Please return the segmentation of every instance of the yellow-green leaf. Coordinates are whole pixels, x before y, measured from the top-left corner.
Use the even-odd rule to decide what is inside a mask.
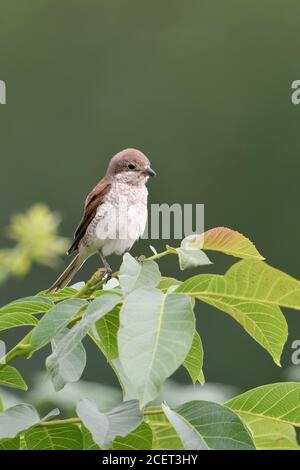
[[[194,276],[186,281],[175,290],[202,300],[226,312],[242,325],[245,330],[263,347],[270,353],[276,364],[280,364],[282,350],[287,338],[288,330],[286,321],[278,305],[296,308],[300,309],[300,282],[284,273],[267,265],[263,261],[249,260],[243,260],[233,265],[224,276],[211,274]]]
[[[18,370],[13,367],[6,365],[0,365],[0,386],[4,386],[14,388],[20,389],[25,391],[27,390],[27,386],[24,380]]]
[[[292,382],[285,382],[261,386],[248,391],[226,402],[225,405],[239,415],[242,419],[257,418],[263,418],[300,427],[300,383]]]
[[[184,366],[188,372],[194,384],[198,381],[203,385],[205,380],[202,368],[203,366],[203,348],[201,338],[197,331],[195,331],[191,348],[184,362]]]
[[[147,410],[146,421],[152,429],[153,437],[152,450],[183,450],[184,448],[182,443],[178,435],[173,427],[165,415],[162,410],[150,409]]]
[[[192,235],[186,238],[182,242],[182,247],[189,248],[197,248],[201,250],[209,250],[222,252],[222,253],[244,259],[251,258],[262,260],[264,259],[250,240],[240,233],[225,227],[217,227],[198,235]]]
[[[300,447],[297,442],[297,438],[295,428],[291,425],[285,423],[273,421],[269,419],[259,418],[243,415],[242,419],[250,430],[256,447],[259,450],[300,450]]]

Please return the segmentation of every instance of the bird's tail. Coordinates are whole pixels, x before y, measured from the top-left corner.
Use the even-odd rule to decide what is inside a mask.
[[[48,292],[55,292],[67,286],[84,263],[85,261],[77,255],[71,262],[65,270],[49,289]]]

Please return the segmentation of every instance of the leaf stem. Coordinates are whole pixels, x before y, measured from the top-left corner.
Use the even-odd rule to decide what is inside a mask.
[[[145,409],[144,411],[144,415],[147,416],[157,414],[164,414],[163,409],[162,411],[161,407],[152,407],[148,409]]]
[[[3,357],[1,362],[4,364],[7,364],[17,357],[24,357],[28,356],[31,350],[30,340],[32,332],[32,329],[22,340]]]
[[[169,249],[166,250],[160,253],[155,254],[145,259],[145,261],[147,261],[156,260],[161,258],[170,254],[172,254],[172,251]]]
[[[70,418],[64,419],[58,420],[60,419],[49,421],[42,421],[36,424],[35,426],[41,425],[46,427],[58,425],[75,424],[79,424],[82,422],[80,418],[76,417],[72,418]],[[153,408],[145,409],[144,411],[144,415],[146,416],[156,414],[163,414],[162,408],[158,407],[151,407]]]
[[[37,425],[47,426],[45,427],[58,425],[73,424],[77,424],[81,423],[81,419],[79,418],[70,418],[66,419],[58,420],[46,421],[42,421]]]

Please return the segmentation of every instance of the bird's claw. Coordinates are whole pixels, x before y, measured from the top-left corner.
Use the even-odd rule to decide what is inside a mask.
[[[135,257],[136,261],[140,263],[143,263],[144,262],[146,258],[145,255],[142,255]]]
[[[106,282],[110,279],[112,275],[112,271],[110,267],[105,267],[104,272],[102,278],[102,280]]]

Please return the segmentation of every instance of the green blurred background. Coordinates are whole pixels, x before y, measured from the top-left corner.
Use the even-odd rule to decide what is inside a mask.
[[[291,104],[291,82],[300,78],[299,39],[300,2],[296,0],[150,0],[0,0],[0,78],[7,83],[7,104],[0,107],[0,143],[1,247],[9,246],[4,230],[12,213],[25,211],[36,202],[43,202],[62,215],[60,234],[70,237],[81,215],[84,197],[105,171],[109,158],[120,149],[130,146],[144,150],[159,176],[149,182],[151,203],[205,203],[205,228],[224,225],[240,231],[250,237],[272,265],[300,278],[298,201],[299,197],[300,145],[300,108]],[[235,385],[243,389],[284,379],[285,368],[290,364],[292,340],[300,338],[300,313],[286,311],[290,332],[281,369],[274,365],[270,357],[227,315],[203,304],[197,306],[198,323],[205,349],[205,373],[207,380]],[[24,279],[10,279],[0,290],[2,304],[19,297],[33,294],[51,284],[68,260],[64,258],[55,271],[36,265]],[[89,364],[84,375],[86,379],[112,384],[115,380],[105,361],[99,362],[99,354],[89,345]],[[42,369],[45,356],[44,350],[29,361],[20,362],[19,367],[29,381],[33,368]],[[180,274],[175,261],[164,259],[159,263],[164,274],[183,277],[193,273]],[[213,254],[214,265],[208,270],[221,273],[235,260]],[[85,279],[98,267],[98,258],[94,257],[86,265],[77,279]],[[22,334],[18,329],[0,336],[13,345]],[[144,240],[134,247],[134,254],[150,254]],[[178,371],[176,380],[187,382],[186,372]],[[164,244],[154,241],[155,248],[160,249]],[[114,258],[111,263],[116,267],[121,260]]]

